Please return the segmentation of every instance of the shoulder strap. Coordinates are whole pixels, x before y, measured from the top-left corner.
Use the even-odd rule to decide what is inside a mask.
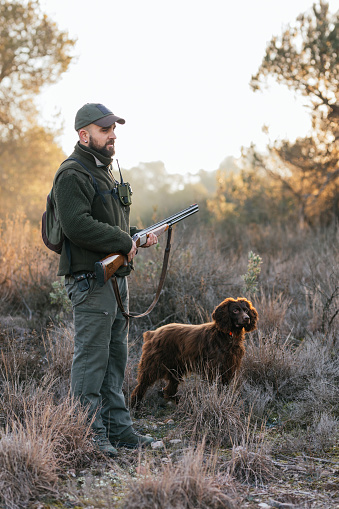
[[[114,275],[111,279],[118,306],[126,320],[126,328],[128,324],[129,318],[139,318],[147,316],[154,308],[157,303],[159,299],[162,288],[164,283],[167,270],[168,263],[171,246],[170,241],[171,239],[172,229],[171,225],[168,230],[167,242],[164,254],[163,264],[159,282],[156,294],[153,301],[149,307],[145,312],[141,314],[131,313],[127,313],[124,308],[119,290],[116,276]]]
[[[100,195],[99,189],[95,178],[91,172],[86,166],[86,165],[79,160],[78,159],[69,157],[65,161],[64,160],[62,164],[67,161],[74,161],[78,163],[80,165],[88,172],[92,179],[94,189],[96,193],[96,194]]]
[[[91,172],[86,166],[86,165],[79,160],[78,159],[69,157],[60,164],[66,163],[64,162],[69,161],[74,161],[76,162],[84,168],[90,175],[92,179],[93,185],[96,195],[100,196],[101,199],[103,203],[107,203],[104,195],[112,195],[115,199],[119,199],[117,195],[117,193],[116,189],[110,190],[99,190],[99,188],[96,180],[94,176]]]
[[[86,171],[91,176],[94,189],[96,194],[100,195],[101,199],[105,202],[105,198],[103,197],[99,191],[97,183],[95,178],[88,168],[80,161],[78,159],[69,157],[60,164],[66,163],[64,162],[68,161],[72,161],[72,160],[76,162],[83,167]],[[69,239],[65,236],[64,237],[66,254],[69,262],[69,271],[72,276],[73,274],[72,267],[71,250],[70,243]]]

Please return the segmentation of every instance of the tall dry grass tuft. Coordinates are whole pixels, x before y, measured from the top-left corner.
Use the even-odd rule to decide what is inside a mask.
[[[25,398],[23,402],[22,419],[18,420],[11,408],[11,417],[7,419],[7,424],[0,441],[0,499],[6,507],[15,509],[25,507],[30,499],[34,499],[43,494],[57,491],[56,486],[60,472],[66,468],[76,469],[89,466],[95,455],[89,436],[90,433],[86,414],[71,397],[58,404],[54,403],[50,394],[45,394],[44,401],[37,401],[31,402]]]
[[[251,408],[254,418],[270,418],[274,416],[275,421],[283,423],[290,428],[310,427],[321,414],[331,415],[335,418],[339,416],[337,409],[339,408],[339,370],[338,363],[339,345],[331,335],[317,334],[310,334],[302,342],[294,340],[289,336],[283,340],[277,330],[272,330],[271,335],[264,338],[258,330],[258,340],[250,336],[240,373],[241,385],[241,395],[247,408]]]
[[[339,275],[337,254],[338,250],[331,251],[328,246],[322,246],[322,256],[316,256],[312,257],[310,252],[307,258],[305,270],[305,275],[301,283],[305,299],[305,303],[310,315],[309,330],[314,333],[318,331],[325,334],[336,333],[339,327]]]
[[[25,332],[18,337],[18,332],[14,330],[10,331],[0,329],[0,343],[1,347],[0,360],[0,388],[2,384],[8,387],[12,385],[18,386],[21,382],[25,381],[29,384],[36,385],[34,381],[49,380],[54,380],[54,385],[53,389],[54,393],[60,397],[66,396],[69,390],[70,382],[70,374],[74,347],[73,334],[73,324],[71,323],[61,326],[50,326],[39,336],[35,331],[29,332]],[[44,382],[41,382],[43,387],[45,387]]]
[[[300,371],[297,365],[293,351],[290,345],[290,338],[283,340],[280,336],[278,329],[272,329],[271,333],[268,337],[264,337],[259,329],[256,340],[252,335],[247,338],[246,351],[240,371],[240,376],[242,383],[242,396],[247,403],[247,406],[252,408],[253,415],[260,418],[267,409],[281,399],[289,398],[295,395],[296,385],[300,384]]]
[[[46,437],[50,434],[52,438],[51,445],[60,468],[69,468],[78,469],[89,465],[95,455],[90,438],[91,434],[90,427],[87,417],[87,412],[80,406],[79,402],[74,400],[72,396],[69,396],[60,403],[54,405],[52,399],[47,401],[43,409],[38,409],[34,408],[31,412],[30,417],[33,426],[37,427],[40,431],[41,435]]]
[[[70,385],[70,377],[72,361],[74,349],[74,330],[73,323],[69,323],[62,326],[55,326],[46,330],[45,334],[42,335],[47,365],[45,372],[54,379],[58,379],[68,389]]]
[[[59,467],[66,467],[79,468],[83,465],[87,465],[93,455],[93,447],[89,439],[90,430],[86,411],[69,394],[59,403],[54,390],[58,385],[58,381],[46,377],[39,384],[35,381],[16,383],[9,381],[3,384],[3,392],[0,398],[0,405],[3,422],[8,433],[15,431],[19,425],[38,436],[48,444],[52,451]]]
[[[320,415],[326,413],[335,417],[339,417],[339,367],[338,363],[339,345],[335,340],[331,340],[328,336],[319,333],[314,335],[310,335],[300,346],[295,353],[295,364],[299,374],[298,384],[294,386],[294,395],[289,405],[284,407],[282,415],[284,419],[299,426],[313,425],[312,424],[316,415]]]
[[[332,452],[336,453],[337,445],[339,441],[339,419],[327,412],[312,415],[313,421],[305,430],[303,426],[295,425],[292,429],[284,431],[279,437],[279,440],[275,440],[273,447],[276,454],[304,454],[312,456],[317,455],[325,455]]]
[[[256,297],[253,299],[253,303],[258,312],[259,318],[259,326],[261,334],[265,336],[271,334],[272,331],[279,330],[281,335],[285,334],[287,335],[291,333],[291,327],[286,320],[287,314],[292,302],[292,298],[288,297],[282,292],[277,292],[273,289],[267,289],[266,292],[262,291],[260,297]]]
[[[215,465],[216,459],[213,455],[206,459],[204,453],[204,444],[199,444],[196,448],[187,451],[179,463],[175,465],[169,464],[164,466],[157,476],[149,472],[131,487],[124,500],[123,509],[156,509],[160,508],[175,509],[181,508],[190,509],[235,509],[237,505],[230,496],[223,492],[217,484],[215,478]]]
[[[48,310],[50,303],[49,292],[57,270],[58,258],[50,252],[43,245],[39,230],[33,227],[23,214],[19,214],[0,221],[0,258],[2,262],[0,266],[0,301],[3,315],[5,313],[14,315],[21,314],[38,323],[42,320],[47,318]]]
[[[15,342],[11,340],[1,353],[0,369],[0,499],[7,508],[26,507],[29,500],[44,494],[55,491],[59,474],[66,468],[76,469],[88,466],[96,456],[90,437],[90,430],[86,411],[64,390],[61,400],[61,388],[67,386],[54,376],[60,368],[60,363],[53,367],[53,362],[57,363],[58,350],[62,345],[55,346],[54,350],[50,347],[49,369],[43,376],[43,367],[39,364],[39,376],[34,376],[25,369],[21,349],[15,352]],[[39,351],[42,360],[42,347]]]
[[[24,427],[22,424],[13,423],[12,430],[7,432],[1,437],[0,444],[0,496],[1,506],[11,509],[26,507],[30,499],[35,499],[40,495],[56,491],[56,484],[58,479],[57,472],[57,463],[54,452],[50,443],[51,437],[42,436],[38,428],[28,425]]]
[[[192,440],[199,440],[203,435],[208,443],[223,446],[228,446],[239,439],[244,430],[242,422],[243,412],[243,406],[240,397],[236,379],[228,386],[224,386],[218,378],[213,382],[198,376],[191,376],[179,390],[180,398],[175,414],[177,418],[183,421],[183,431],[190,436]]]
[[[42,376],[42,369],[43,361],[42,350],[39,344],[40,340],[35,331],[29,333],[16,331],[0,330],[1,349],[0,362],[0,384],[2,379],[7,380],[15,380],[38,379]]]
[[[27,412],[30,413],[33,408],[43,407],[46,399],[53,400],[55,380],[53,380],[49,377],[44,377],[39,381],[32,379],[25,381],[13,378],[2,380],[1,385],[0,406],[3,422],[5,427],[9,426],[14,422],[19,422],[24,423],[27,416]]]
[[[335,447],[339,440],[339,419],[327,412],[323,412],[320,414],[315,414],[313,423],[307,430],[305,437],[307,441],[307,447],[314,453],[323,453],[328,451]]]
[[[250,428],[250,417],[248,417],[248,425],[240,441],[232,446],[232,456],[227,468],[228,473],[242,483],[258,485],[262,486],[267,482],[273,479],[275,475],[275,467],[270,454],[271,449],[267,441],[265,441],[264,428],[262,427],[258,432],[256,424],[253,428]]]
[[[272,229],[268,244],[261,247],[255,243],[252,248],[262,256],[263,261],[260,279],[260,299],[276,299],[275,295],[281,296],[282,312],[284,320],[278,325],[283,336],[292,333],[297,338],[303,337],[308,333],[333,333],[338,330],[339,320],[338,251],[339,229],[335,225],[326,229],[297,231],[292,228],[286,228],[282,231]],[[266,308],[259,308],[264,325],[266,321]],[[262,236],[264,232],[260,228],[257,233]],[[266,334],[268,329],[262,329]],[[278,312],[280,307],[275,307]]]

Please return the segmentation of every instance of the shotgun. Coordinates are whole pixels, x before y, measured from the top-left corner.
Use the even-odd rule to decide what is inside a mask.
[[[158,236],[162,234],[176,223],[199,211],[199,208],[197,204],[193,204],[187,208],[171,216],[144,229],[133,235],[132,239],[135,241],[137,247],[141,247],[146,244],[148,236],[151,232]],[[95,263],[95,272],[97,281],[100,286],[103,286],[114,274],[120,266],[128,266],[128,261],[125,255],[118,253],[112,253],[98,262]]]

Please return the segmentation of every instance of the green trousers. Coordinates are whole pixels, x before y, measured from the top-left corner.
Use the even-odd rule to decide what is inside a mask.
[[[128,346],[128,331],[125,319],[118,308],[111,281],[109,281],[101,288],[94,279],[88,279],[89,288],[83,291],[83,286],[75,282],[74,277],[65,277],[65,287],[72,302],[73,310],[75,334],[74,339],[74,351],[71,375],[71,391],[74,396],[80,398],[81,403],[88,409],[88,416],[92,423],[92,428],[96,434],[105,434],[111,439],[115,439],[128,428],[132,425],[130,414],[126,406],[122,388],[127,360]],[[128,312],[128,285],[126,276],[117,279],[124,307]]]

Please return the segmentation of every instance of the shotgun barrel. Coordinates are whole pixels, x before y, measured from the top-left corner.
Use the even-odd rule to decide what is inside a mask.
[[[147,237],[149,233],[153,232],[158,236],[165,232],[169,228],[176,223],[199,211],[199,208],[197,204],[193,204],[185,209],[136,233],[132,238],[136,243],[137,247],[143,246],[147,241]],[[126,256],[120,253],[114,253],[107,256],[103,259],[95,263],[95,274],[99,285],[102,286],[111,278],[120,266],[128,266],[128,261]]]
[[[167,218],[144,229],[133,235],[133,240],[137,243],[137,247],[142,247],[147,241],[147,235],[153,231],[158,237],[160,235],[170,227],[176,223],[182,220],[199,211],[199,208],[197,204],[194,204],[189,207]],[[162,228],[167,225],[167,228]]]
[[[199,211],[199,207],[198,204],[194,204],[175,214],[146,228],[141,231],[148,233],[150,232],[159,226],[161,226],[165,224],[172,225]]]

